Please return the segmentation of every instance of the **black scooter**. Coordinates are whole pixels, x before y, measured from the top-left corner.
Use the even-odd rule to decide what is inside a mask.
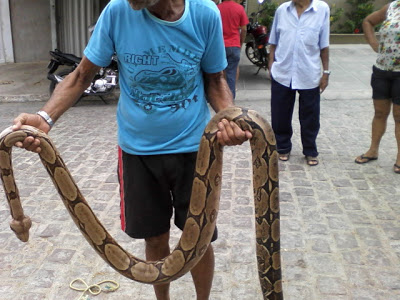
[[[92,81],[89,87],[84,92],[75,105],[84,97],[89,96],[98,96],[103,102],[107,104],[107,101],[102,97],[112,93],[118,85],[118,65],[116,57],[114,56],[111,62],[107,67],[101,68]],[[57,49],[50,51],[51,58],[48,67],[48,73],[47,77],[50,81],[49,91],[51,95],[56,87],[65,77],[76,69],[82,58],[69,53],[65,53]],[[67,67],[57,72],[57,71],[60,66],[67,66]]]

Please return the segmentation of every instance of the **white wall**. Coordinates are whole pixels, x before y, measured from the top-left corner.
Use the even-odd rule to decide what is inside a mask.
[[[0,63],[14,62],[13,48],[11,28],[9,2],[8,0],[0,0]]]
[[[15,0],[9,1],[11,26],[13,45],[14,58],[15,62],[28,62],[47,61],[49,58],[49,51],[52,47],[51,36],[50,9],[49,0]]]
[[[87,0],[83,1],[69,0],[56,0],[57,13],[57,17],[59,17],[57,43],[60,50],[65,52],[74,54],[78,56],[82,56],[90,36],[88,27],[94,24],[100,14],[100,0]]]

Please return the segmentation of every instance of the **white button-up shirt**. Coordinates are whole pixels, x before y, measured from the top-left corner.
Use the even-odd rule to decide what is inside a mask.
[[[310,6],[303,12],[299,19],[295,6],[291,0],[280,5],[276,11],[268,43],[276,45],[275,54],[275,60],[272,66],[271,72],[274,79],[281,84],[288,87],[291,85],[292,89],[311,89],[319,86],[321,75],[321,70],[320,51],[329,46],[330,20],[330,12],[329,7],[325,2],[318,0],[312,0]]]

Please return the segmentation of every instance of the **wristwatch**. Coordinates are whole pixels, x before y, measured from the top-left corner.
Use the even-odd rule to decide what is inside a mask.
[[[331,73],[331,71],[329,70],[324,70],[323,73],[324,74],[330,75]]]

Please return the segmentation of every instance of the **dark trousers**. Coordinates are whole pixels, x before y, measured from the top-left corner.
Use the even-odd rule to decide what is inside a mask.
[[[278,153],[291,153],[292,147],[291,138],[293,134],[292,123],[292,119],[296,95],[297,91],[299,94],[299,117],[301,132],[301,138],[303,149],[303,154],[307,156],[318,156],[316,140],[320,127],[320,96],[319,87],[313,89],[297,90],[284,86],[272,79],[271,88],[271,115],[272,127],[276,137]]]
[[[233,97],[233,99],[235,99],[236,93],[236,82],[237,68],[239,64],[240,60],[240,58],[241,48],[237,47],[227,47],[225,48],[228,65],[225,70],[226,78],[229,87],[232,93]]]

